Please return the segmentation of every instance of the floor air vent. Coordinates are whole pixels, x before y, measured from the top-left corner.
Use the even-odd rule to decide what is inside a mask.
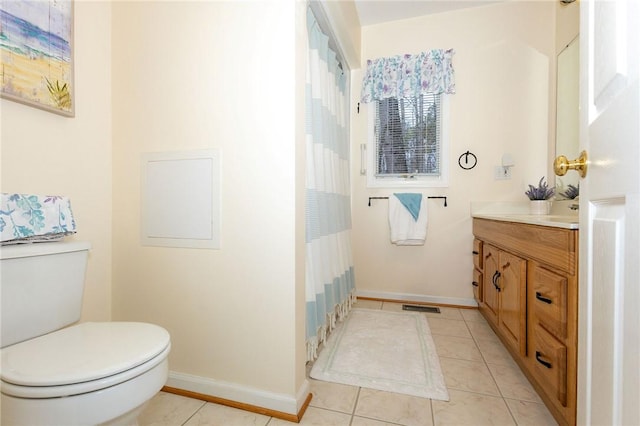
[[[440,313],[440,309],[437,307],[425,306],[415,305],[411,305],[403,304],[402,308],[404,309],[402,310],[413,311],[423,312],[436,313]]]

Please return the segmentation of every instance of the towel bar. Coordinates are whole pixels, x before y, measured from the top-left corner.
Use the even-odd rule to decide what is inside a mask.
[[[431,199],[444,199],[444,207],[447,207],[447,197],[445,196],[429,196],[426,198]],[[368,205],[370,208],[371,204],[371,200],[376,199],[387,199],[390,197],[386,196],[384,197],[369,197]]]

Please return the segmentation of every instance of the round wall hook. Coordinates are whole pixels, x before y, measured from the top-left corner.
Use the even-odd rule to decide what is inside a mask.
[[[458,160],[458,163],[461,168],[465,170],[469,170],[473,168],[477,165],[477,156],[469,151],[464,152],[466,153],[461,154]]]

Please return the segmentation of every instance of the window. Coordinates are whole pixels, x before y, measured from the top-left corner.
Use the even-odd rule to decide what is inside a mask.
[[[418,97],[401,99],[389,98],[369,103],[370,115],[367,172],[368,187],[448,187],[448,147],[446,133],[448,119],[446,111],[447,96],[438,94],[423,94]]]

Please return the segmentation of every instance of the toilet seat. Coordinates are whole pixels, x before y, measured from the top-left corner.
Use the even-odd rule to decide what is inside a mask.
[[[165,360],[170,349],[170,338],[168,332],[162,328],[153,324],[130,322],[88,322],[73,326],[2,349],[1,390],[3,394],[21,398],[50,398],[75,395],[94,391],[116,385],[146,372]]]

